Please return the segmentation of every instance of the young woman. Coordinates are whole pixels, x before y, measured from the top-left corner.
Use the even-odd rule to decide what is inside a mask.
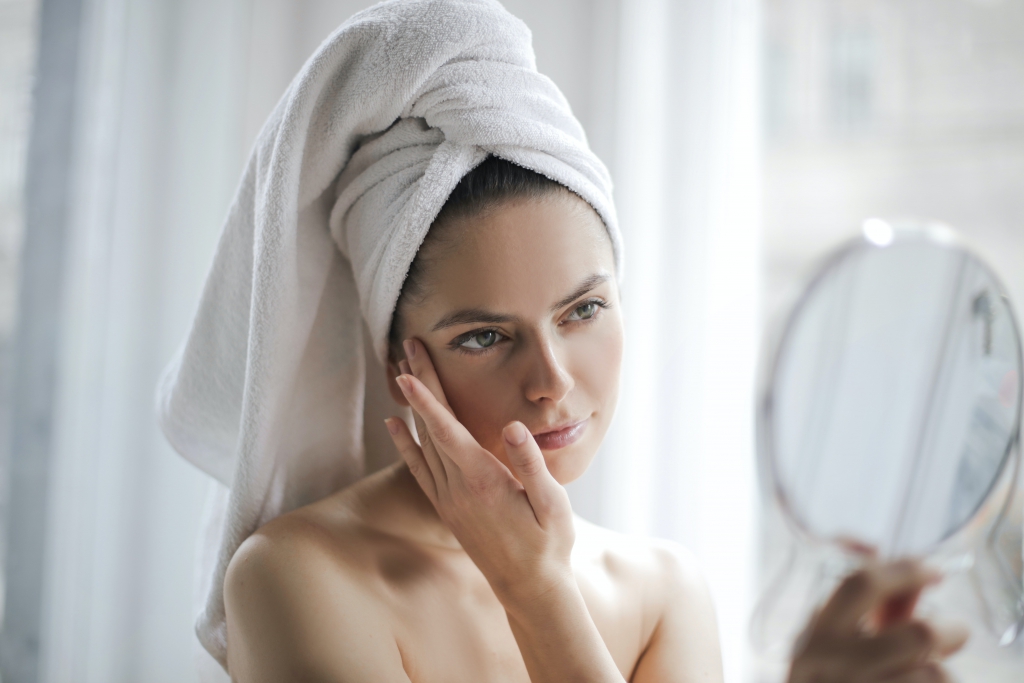
[[[674,544],[623,537],[574,518],[563,485],[581,475],[595,455],[614,412],[623,344],[618,278],[622,249],[607,171],[591,151],[561,92],[536,71],[528,30],[494,0],[390,0],[355,16],[330,37],[304,67],[261,133],[227,221],[191,332],[160,386],[161,425],[177,450],[220,481],[208,518],[197,632],[203,645],[239,683],[301,681],[340,683],[542,681],[714,682],[723,678],[713,608],[693,560]],[[914,562],[869,567],[847,579],[811,623],[793,659],[792,683],[942,681],[941,658],[961,645],[964,635],[912,618],[915,596],[936,577]],[[361,480],[365,463],[381,456],[374,408],[385,404],[371,386],[374,359],[387,366],[387,385],[397,404],[411,407],[416,434],[396,416],[386,426],[402,460]]]
[[[464,178],[433,225],[404,285],[393,328],[389,378],[396,400],[413,407],[419,444],[401,419],[390,418],[387,425],[404,460],[321,501],[277,518],[248,539],[236,554],[226,576],[229,670],[236,681],[632,681],[640,683],[722,680],[713,606],[692,559],[675,544],[626,538],[573,517],[563,485],[580,476],[594,457],[615,407],[623,337],[612,247],[601,219],[582,199],[543,177],[492,157]],[[813,624],[794,663],[792,681],[929,681],[943,678],[936,660],[955,649],[962,638],[900,615],[896,624],[868,634],[863,621],[889,604],[913,596],[936,578],[917,564],[903,563],[870,569],[849,578]]]

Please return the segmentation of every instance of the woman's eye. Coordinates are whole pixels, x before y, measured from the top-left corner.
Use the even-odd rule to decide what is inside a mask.
[[[460,344],[461,347],[469,349],[483,349],[491,346],[499,339],[499,334],[493,330],[487,330],[476,334]]]
[[[597,311],[599,305],[595,302],[588,302],[577,307],[569,317],[572,320],[584,320],[592,318]]]

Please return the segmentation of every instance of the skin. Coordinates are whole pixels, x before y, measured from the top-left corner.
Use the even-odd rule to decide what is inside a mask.
[[[720,682],[722,673],[713,606],[693,558],[677,544],[619,536],[573,516],[563,485],[585,472],[605,434],[615,405],[622,352],[622,324],[611,247],[597,214],[575,196],[560,191],[538,199],[513,200],[445,226],[448,244],[430,255],[422,299],[402,312],[405,347],[388,369],[393,396],[413,409],[418,441],[403,421],[393,417],[387,424],[403,461],[325,499],[275,519],[245,541],[232,560],[225,581],[229,668],[234,681],[416,682],[551,681]],[[937,578],[917,562],[872,563],[846,580],[810,623],[797,648],[790,677],[792,683],[944,681],[940,659],[963,644],[964,632],[915,619],[912,608],[921,590]],[[554,428],[584,422],[579,440],[561,447],[543,434]]]

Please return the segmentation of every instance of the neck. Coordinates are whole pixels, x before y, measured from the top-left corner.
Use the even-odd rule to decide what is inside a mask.
[[[436,510],[404,462],[400,462],[388,468],[391,472],[387,484],[394,490],[396,504],[400,509],[395,511],[402,517],[400,524],[404,535],[413,537],[420,542],[453,550],[462,550],[461,544],[439,516]]]

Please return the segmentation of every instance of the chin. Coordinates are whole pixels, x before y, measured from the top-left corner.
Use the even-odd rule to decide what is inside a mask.
[[[596,455],[596,447],[592,447],[588,444],[575,444],[568,447],[552,451],[542,451],[549,471],[555,480],[563,486],[579,478],[587,469]]]

